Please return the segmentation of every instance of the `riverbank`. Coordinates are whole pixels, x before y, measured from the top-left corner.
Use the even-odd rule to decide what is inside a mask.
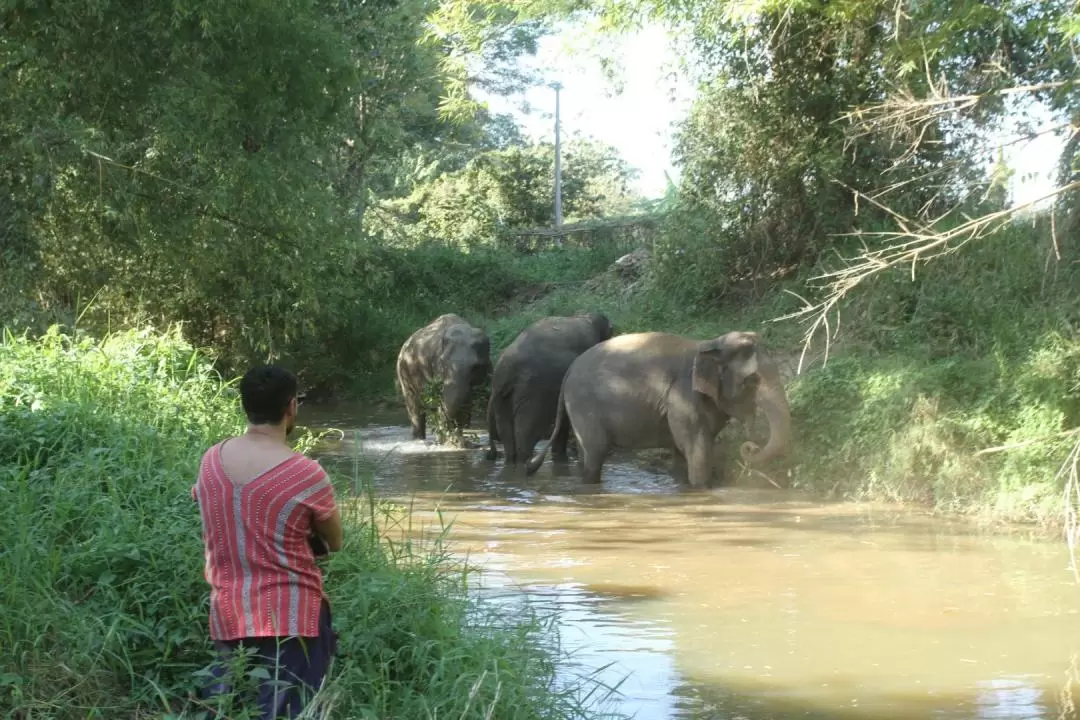
[[[1080,263],[1048,262],[1049,234],[1045,219],[1016,225],[919,269],[913,282],[910,268],[899,268],[857,288],[843,305],[825,364],[823,335],[816,336],[801,373],[788,382],[797,441],[790,456],[767,471],[780,485],[811,491],[826,499],[871,500],[913,504],[991,524],[1002,522],[1033,523],[1046,532],[1059,532],[1063,514],[1063,479],[1059,474],[1080,423]],[[622,332],[661,330],[705,337],[736,328],[755,329],[793,372],[803,348],[805,326],[794,320],[771,322],[800,308],[808,280],[830,265],[822,264],[765,287],[759,294],[740,297],[714,307],[691,304],[692,289],[650,281],[647,275],[629,284],[614,271],[558,284],[555,275],[542,297],[532,292],[496,312],[474,312],[469,319],[483,325],[491,335],[493,360],[523,327],[543,316],[595,309],[607,313]],[[379,402],[396,404],[391,383],[373,396]],[[737,482],[764,482],[763,478],[743,476]],[[732,464],[728,477],[739,476],[739,468]]]
[[[213,442],[244,427],[235,396],[202,356],[175,333],[128,332],[103,339],[70,339],[54,331],[33,342],[5,336],[0,353],[0,572],[7,580],[1,585],[0,704],[21,717],[135,717],[165,714],[191,716],[200,709],[192,699],[201,671],[211,660],[198,514],[189,495],[201,453]],[[346,547],[327,561],[327,583],[339,636],[339,654],[317,715],[410,718],[585,718],[577,688],[561,688],[556,684],[557,651],[544,619],[516,609],[512,618],[466,594],[465,569],[440,546],[390,545],[376,534],[373,511],[404,521],[408,517],[389,505],[359,502],[346,508]],[[335,475],[335,483],[352,483],[357,479]]]

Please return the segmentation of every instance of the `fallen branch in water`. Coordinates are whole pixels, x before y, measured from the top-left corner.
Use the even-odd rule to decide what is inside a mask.
[[[765,473],[755,468],[750,467],[744,464],[743,468],[751,474],[756,474],[761,476],[776,488],[779,489],[783,489],[780,485]]]

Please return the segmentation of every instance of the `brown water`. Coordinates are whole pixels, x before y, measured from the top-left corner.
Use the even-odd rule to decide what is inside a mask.
[[[301,422],[346,429],[344,440],[320,454],[323,461],[349,472],[359,457],[381,496],[414,503],[414,515],[435,524],[434,507],[455,523],[449,539],[483,569],[483,591],[505,598],[528,597],[536,606],[559,613],[561,641],[584,671],[612,664],[597,677],[619,686],[619,696],[605,707],[642,719],[761,720],[768,718],[1072,718],[1070,677],[1080,683],[1080,593],[1063,543],[1031,539],[1019,534],[991,537],[965,525],[894,508],[812,502],[790,491],[727,488],[701,492],[680,488],[666,472],[626,457],[608,461],[601,488],[579,486],[576,463],[552,466],[550,458],[534,477],[483,459],[483,450],[451,450],[410,440],[403,412],[371,416],[349,407],[305,409]]]

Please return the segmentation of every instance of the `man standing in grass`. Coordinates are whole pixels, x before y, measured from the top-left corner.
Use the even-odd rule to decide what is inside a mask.
[[[320,540],[331,553],[340,550],[344,535],[333,488],[320,464],[292,450],[286,439],[294,427],[298,404],[296,376],[281,367],[270,365],[249,369],[238,386],[248,425],[245,434],[216,443],[204,454],[192,493],[199,506],[205,550],[204,576],[211,587],[209,627],[215,646],[225,659],[239,650],[251,647],[270,677],[259,686],[258,703],[262,719],[297,716],[323,682],[336,645],[328,600],[313,548]],[[223,667],[214,667],[219,683],[209,691],[210,696],[230,692]]]

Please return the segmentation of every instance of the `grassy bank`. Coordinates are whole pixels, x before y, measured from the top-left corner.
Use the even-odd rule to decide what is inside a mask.
[[[356,287],[351,300],[361,306],[353,309],[335,309],[334,325],[325,327],[316,341],[321,360],[304,359],[300,365],[310,371],[306,375],[322,384],[330,393],[379,397],[392,385],[397,354],[409,334],[444,313],[455,312],[474,323],[486,323],[489,318],[504,316],[523,302],[561,289],[576,287],[602,271],[629,248],[615,242],[588,248],[548,249],[531,255],[483,246],[468,252],[440,245],[380,249],[374,263],[378,275],[365,281],[369,287]]]
[[[6,335],[0,349],[0,549],[0,608],[0,706],[14,709],[16,718],[198,717],[191,694],[210,658],[198,512],[189,495],[201,453],[214,441],[243,427],[234,393],[178,335],[131,332],[98,340],[69,338],[53,330],[35,342]],[[520,718],[585,717],[576,689],[555,687],[556,648],[541,619],[515,612],[513,620],[467,596],[464,570],[440,547],[391,546],[379,539],[373,521],[376,503],[354,503],[346,511],[346,547],[326,565],[339,639],[339,654],[319,715],[390,718]]]
[[[1017,225],[919,269],[913,282],[908,266],[888,272],[856,289],[842,306],[840,323],[826,364],[822,364],[823,337],[818,336],[809,354],[812,363],[789,386],[797,438],[791,458],[769,471],[780,483],[820,493],[824,497],[918,503],[944,512],[976,515],[987,520],[1029,521],[1052,525],[1061,519],[1061,483],[1055,477],[1075,438],[1061,434],[1080,425],[1080,264],[1068,258],[1048,266],[1049,228],[1041,221]],[[769,322],[802,307],[786,289],[806,296],[806,281],[829,266],[822,264],[752,296],[734,297],[712,306],[690,303],[694,288],[645,282],[627,290],[613,275],[602,282],[566,284],[537,300],[528,299],[513,310],[484,319],[496,355],[524,326],[544,315],[569,313],[583,308],[607,311],[621,331],[663,330],[705,337],[736,328],[755,328],[779,355],[794,362],[801,351],[805,326],[796,321]]]

